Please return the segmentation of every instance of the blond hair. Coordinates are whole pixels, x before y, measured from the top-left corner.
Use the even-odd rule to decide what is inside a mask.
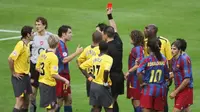
[[[48,39],[48,43],[50,48],[55,49],[57,46],[59,42],[59,40],[58,36],[54,35],[50,35]]]

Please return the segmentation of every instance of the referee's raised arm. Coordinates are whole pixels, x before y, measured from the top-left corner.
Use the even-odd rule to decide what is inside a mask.
[[[107,8],[107,16],[109,21],[109,25],[113,27],[114,29],[115,35],[114,36],[114,40],[118,42],[116,43],[119,43],[121,45],[121,49],[123,49],[123,43],[117,31],[117,27],[116,23],[113,18],[112,13],[112,8]]]
[[[117,26],[112,16],[112,8],[107,8],[107,16],[109,21],[109,25],[113,27],[116,33],[117,31]]]

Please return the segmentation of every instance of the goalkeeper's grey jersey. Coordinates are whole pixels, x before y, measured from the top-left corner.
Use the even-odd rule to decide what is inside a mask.
[[[31,48],[31,60],[33,64],[34,62],[34,65],[37,61],[37,59],[39,55],[41,52],[42,51],[49,48],[48,41],[47,41],[50,35],[51,35],[53,34],[49,32],[45,32],[45,35],[41,36],[36,32],[34,35],[33,41],[30,42]]]

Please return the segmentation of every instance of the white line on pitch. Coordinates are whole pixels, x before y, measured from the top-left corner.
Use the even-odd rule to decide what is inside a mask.
[[[0,32],[4,32],[11,33],[20,33],[20,31],[12,30],[10,30],[0,29]]]
[[[14,39],[18,39],[22,36],[17,36],[13,37],[3,38],[0,39],[0,41],[10,40]]]

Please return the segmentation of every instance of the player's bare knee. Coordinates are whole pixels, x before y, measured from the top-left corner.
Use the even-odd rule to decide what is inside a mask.
[[[174,107],[173,112],[180,112],[182,111],[176,108],[175,109]]]
[[[136,107],[140,106],[140,101],[138,100],[133,100],[133,104],[135,108]]]
[[[24,105],[24,101],[23,97],[18,97],[16,98],[16,102],[15,106],[19,107],[20,108]]]
[[[59,107],[62,107],[63,103],[63,98],[57,98],[57,103]]]
[[[71,106],[72,104],[72,98],[70,94],[69,96],[65,97],[64,98],[64,102],[66,106]]]

